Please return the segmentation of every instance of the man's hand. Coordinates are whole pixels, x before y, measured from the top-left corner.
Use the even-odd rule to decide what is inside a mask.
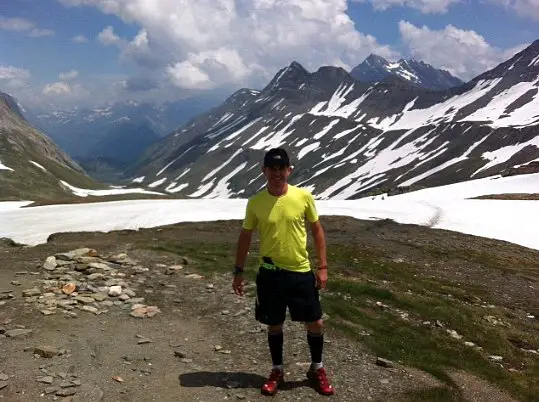
[[[235,294],[240,296],[244,296],[244,279],[242,274],[241,274],[234,275],[233,283],[232,286],[235,293]]]
[[[316,273],[317,287],[319,289],[325,289],[326,287],[327,281],[328,279],[327,268],[325,269],[318,269]]]

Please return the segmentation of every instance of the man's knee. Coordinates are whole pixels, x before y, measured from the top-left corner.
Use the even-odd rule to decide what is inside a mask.
[[[279,324],[275,325],[268,325],[267,329],[269,334],[277,334],[281,333],[283,328],[283,324]]]
[[[321,319],[313,322],[307,323],[306,322],[306,327],[308,331],[314,334],[321,334],[323,331],[323,320]]]

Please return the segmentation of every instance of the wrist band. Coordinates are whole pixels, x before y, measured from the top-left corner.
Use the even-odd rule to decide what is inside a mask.
[[[323,265],[325,266],[320,266],[319,265],[318,270],[327,270],[327,265]]]

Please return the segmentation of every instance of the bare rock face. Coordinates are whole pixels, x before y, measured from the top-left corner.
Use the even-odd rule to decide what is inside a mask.
[[[106,187],[87,176],[80,166],[63,151],[48,137],[33,127],[24,119],[16,106],[16,102],[8,95],[0,92],[0,162],[9,169],[3,169],[0,178],[0,200],[27,199],[37,200],[63,198],[72,194],[71,189],[61,183],[65,182],[75,187],[92,188],[102,188]]]

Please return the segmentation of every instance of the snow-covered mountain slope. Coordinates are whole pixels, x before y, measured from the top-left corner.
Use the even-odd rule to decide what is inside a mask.
[[[514,166],[539,159],[539,40],[506,62],[471,81],[450,95],[445,92],[424,90],[402,79],[393,76],[374,84],[364,84],[355,80],[340,68],[324,67],[311,75],[296,62],[284,69],[260,92],[246,89],[237,92],[219,107],[189,123],[151,147],[135,168],[127,173],[132,181],[161,191],[193,197],[245,197],[260,189],[264,183],[260,169],[260,162],[265,151],[271,147],[283,146],[290,150],[295,169],[291,181],[310,188],[318,198],[346,199],[361,197],[373,192],[404,191],[406,186],[428,187],[494,175]]]
[[[99,184],[87,177],[78,165],[63,152],[47,137],[33,128],[22,118],[18,109],[13,106],[17,104],[15,100],[9,96],[0,92],[0,200],[11,200],[30,199],[37,200],[64,197],[72,192],[67,187],[61,184],[62,181],[75,185],[93,188],[100,188]]]
[[[381,81],[389,76],[397,76],[423,88],[434,90],[445,90],[461,86],[464,82],[447,71],[435,68],[427,63],[413,59],[408,60],[402,59],[396,62],[390,62],[378,55],[372,54],[350,72],[351,76],[360,81],[365,82],[376,82]]]
[[[539,173],[526,176],[506,177],[491,177],[388,197],[370,197],[352,201],[324,200],[316,202],[321,217],[329,215],[348,216],[360,219],[392,219],[400,223],[423,225],[512,242],[539,250],[539,238],[536,234],[539,221],[537,210],[537,201],[505,201],[468,199],[482,195],[533,192],[539,185]],[[145,228],[184,222],[242,219],[245,211],[246,199],[210,199],[188,200],[136,200],[26,208],[20,209],[25,203],[0,202],[0,221],[6,224],[0,225],[0,237],[7,237],[24,244],[36,245],[45,242],[51,233],[79,231],[104,231]]]

